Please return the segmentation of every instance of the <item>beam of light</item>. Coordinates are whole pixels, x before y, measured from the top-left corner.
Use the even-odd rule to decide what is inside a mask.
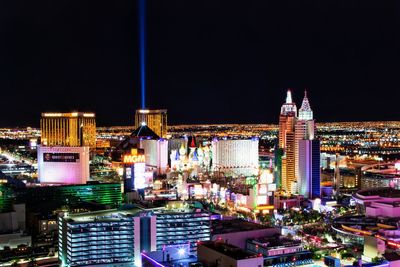
[[[146,34],[146,0],[138,0],[138,7],[139,29],[139,53],[140,69],[140,73],[141,101],[141,108],[144,109],[145,107],[145,103],[146,97],[145,93],[146,85]]]

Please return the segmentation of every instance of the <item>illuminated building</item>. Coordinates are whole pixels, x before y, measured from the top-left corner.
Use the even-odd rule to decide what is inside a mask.
[[[146,167],[152,169],[157,170],[158,173],[165,173],[168,163],[168,140],[164,139],[157,139],[159,140],[151,139],[141,139],[139,144],[140,148],[144,150]]]
[[[73,204],[80,204],[84,202],[95,203],[111,207],[118,207],[122,202],[121,185],[118,183],[90,183],[92,184],[76,185],[50,186],[28,187],[21,196],[23,202],[27,203],[27,206],[36,205],[40,205],[43,203],[52,203],[61,207],[61,206]]]
[[[305,197],[312,199],[321,197],[320,180],[320,144],[319,140],[299,140],[298,143],[299,169],[299,186],[300,188],[299,193]]]
[[[12,209],[14,198],[14,192],[10,186],[5,183],[0,182],[0,213],[12,211],[13,207]]]
[[[122,161],[124,166],[123,172],[124,188],[124,192],[131,192],[138,189],[144,189],[146,186],[146,181],[145,170],[146,172],[145,164],[146,166],[145,160],[146,162],[145,156],[143,150],[132,149],[129,154],[125,154]]]
[[[91,113],[71,112],[73,113],[42,113],[41,118],[41,144],[45,146],[63,146],[72,147],[87,146],[94,149],[96,145],[96,127],[95,114]]]
[[[72,214],[65,212],[58,217],[59,234],[59,260],[62,266],[80,266],[102,264],[110,266],[123,263],[134,263],[134,266],[141,266],[141,251],[163,251],[168,245],[190,245],[190,254],[196,251],[198,241],[210,241],[210,214],[202,209],[182,202],[169,202],[165,208],[147,209],[130,209],[106,210],[93,212]]]
[[[133,209],[131,210],[108,210],[88,213],[74,214],[65,213],[60,215],[58,220],[59,238],[58,249],[59,247],[59,261],[61,266],[90,266],[98,264],[103,264],[109,266],[116,266],[117,264],[128,263],[133,264],[133,266],[141,266],[141,251],[145,250],[154,252],[156,236],[155,228],[155,217],[140,209]]]
[[[162,267],[179,266],[195,266],[195,263],[198,263],[197,258],[190,254],[190,244],[183,244],[181,245],[175,245],[165,246],[162,251],[150,251],[152,252],[147,251],[141,253],[142,257],[142,267],[159,267],[164,266]]]
[[[193,205],[178,201],[174,202],[170,202],[167,204],[165,209],[158,210],[154,210],[154,215],[156,216],[157,238],[157,250],[162,250],[163,246],[185,244],[190,243],[190,252],[195,252],[197,248],[197,242],[210,240],[211,230],[210,213],[200,208],[194,207]]]
[[[88,146],[80,147],[68,147],[66,146],[62,147],[38,146],[37,152],[38,156],[38,175],[40,183],[57,184],[85,184],[88,180],[90,176],[89,167],[89,156],[90,152]]]
[[[211,151],[208,146],[204,146],[204,147],[200,144],[196,145],[195,138],[194,136],[190,139],[186,138],[177,139],[173,139],[173,143],[171,147],[170,159],[171,165],[171,169],[174,171],[191,171],[190,176],[197,176],[198,173],[204,170],[209,170],[211,161]]]
[[[273,266],[281,264],[284,266],[288,265],[299,266],[313,263],[312,257],[312,253],[309,251],[304,249],[302,244],[300,240],[294,240],[281,236],[277,237],[276,236],[272,237],[265,237],[253,239],[247,239],[246,250],[253,253],[262,254],[264,261],[262,266]]]
[[[294,189],[295,183],[296,182],[295,171],[295,126],[297,114],[297,108],[295,104],[292,100],[291,90],[288,90],[286,100],[286,102],[282,105],[279,120],[279,148],[283,149],[283,153],[281,165],[281,181],[277,183],[285,190],[287,194],[291,194],[296,193]]]
[[[235,175],[243,175],[247,176],[254,175],[258,173],[259,158],[258,153],[258,139],[256,138],[242,140],[228,139],[219,139],[215,138],[212,142],[212,169],[219,172],[228,173]]]
[[[293,132],[287,132],[286,135],[285,160],[285,172],[281,172],[283,173],[282,178],[282,187],[286,192],[290,194],[294,194],[297,193],[297,180],[295,174],[295,156],[296,152],[295,147],[295,133]]]
[[[208,266],[233,267],[243,267],[245,266],[260,267],[264,266],[264,260],[263,256],[259,254],[246,251],[235,246],[230,244],[219,241],[215,242],[209,241],[211,242],[203,242],[199,244],[198,253],[198,260]],[[217,265],[214,263],[218,263]]]
[[[253,239],[265,237],[271,237],[276,236],[280,234],[280,229],[256,223],[250,221],[246,221],[242,219],[228,219],[226,220],[220,219],[216,220],[212,220],[212,241],[224,241],[229,243],[242,249],[246,249],[246,244],[248,239]]]
[[[295,156],[295,160],[296,176],[298,181],[300,180],[299,165],[299,140],[313,140],[315,136],[315,121],[313,118],[313,112],[310,106],[307,96],[307,92],[305,90],[305,94],[302,103],[301,107],[299,110],[299,116],[296,122],[295,127],[295,149],[296,153]]]
[[[396,189],[400,189],[400,174],[397,168],[400,162],[394,162],[396,163],[375,164],[363,167],[362,170],[361,188],[364,189],[382,187],[391,187]]]
[[[131,133],[129,137],[125,138],[118,147],[124,151],[130,151],[131,148],[144,150],[145,164],[147,170],[157,172],[158,174],[165,173],[168,163],[168,140],[161,138],[149,127],[144,123],[143,123]]]
[[[136,109],[135,120],[135,127],[138,128],[144,123],[150,127],[157,135],[163,138],[166,138],[167,132],[167,110],[165,109],[152,110],[148,109],[138,109],[137,111]]]
[[[295,120],[297,116],[297,107],[295,103],[293,103],[292,98],[291,92],[289,89],[287,92],[286,102],[282,105],[281,110],[279,121],[279,148],[285,148],[286,146],[286,133],[289,132],[293,132],[294,130]]]

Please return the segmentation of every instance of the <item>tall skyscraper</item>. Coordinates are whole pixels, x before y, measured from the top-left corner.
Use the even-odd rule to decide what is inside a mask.
[[[280,114],[279,123],[279,148],[285,148],[286,146],[286,133],[289,132],[293,132],[294,130],[295,121],[297,116],[297,108],[296,104],[292,101],[292,97],[291,92],[289,89],[287,92],[286,102],[282,105]]]
[[[139,127],[144,123],[159,136],[163,138],[165,138],[167,134],[167,110],[165,109],[154,110],[144,109],[138,109],[137,111],[136,109],[135,120],[135,128]]]
[[[296,150],[295,159],[295,174],[298,182],[300,178],[299,169],[299,140],[313,140],[315,136],[315,121],[313,118],[313,112],[310,106],[309,101],[307,97],[307,93],[305,90],[303,101],[300,109],[299,110],[299,116],[295,126],[295,152]]]
[[[305,197],[311,199],[315,198],[320,197],[320,144],[319,140],[298,140],[299,169],[299,193]]]
[[[299,116],[295,128],[296,137],[295,140],[296,160],[295,164],[296,170],[296,176],[299,187],[299,194],[300,194],[307,198],[313,198],[320,197],[320,144],[319,140],[315,140],[315,121],[313,117],[313,112],[310,106],[306,90],[305,92],[301,108],[299,110]]]
[[[41,118],[41,142],[42,146],[53,146],[78,147],[87,146],[94,149],[96,145],[96,127],[95,114],[91,113],[71,112],[73,113],[42,113]]]
[[[85,184],[89,178],[90,174],[89,165],[90,148],[95,148],[96,144],[96,130],[95,113],[89,113],[73,112],[71,113],[42,113],[41,120],[41,145],[37,148],[38,158],[38,175],[41,183],[60,184]]]
[[[279,149],[283,150],[282,162],[281,163],[281,181],[277,181],[277,184],[280,184],[285,191],[289,194],[296,193],[292,191],[293,185],[296,181],[295,172],[295,153],[296,155],[295,146],[295,125],[297,118],[297,108],[296,104],[292,100],[291,90],[288,90],[287,93],[286,102],[282,105],[279,120]]]
[[[212,169],[215,171],[233,174],[236,175],[253,175],[257,174],[258,170],[259,160],[259,150],[258,152],[259,140],[256,138],[248,139],[242,140],[244,139],[227,139],[227,140],[215,138],[212,142]]]

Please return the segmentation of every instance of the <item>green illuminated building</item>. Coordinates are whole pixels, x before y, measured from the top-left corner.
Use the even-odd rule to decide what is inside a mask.
[[[30,201],[35,201],[32,204],[51,202],[56,205],[63,205],[78,204],[83,202],[92,203],[109,206],[113,208],[120,206],[122,200],[121,187],[120,183],[99,183],[95,184],[73,185],[54,186],[38,187],[27,188],[25,196],[28,206]]]
[[[13,191],[8,185],[4,184],[0,184],[0,212],[7,212],[12,211],[12,206],[14,198],[14,193]]]

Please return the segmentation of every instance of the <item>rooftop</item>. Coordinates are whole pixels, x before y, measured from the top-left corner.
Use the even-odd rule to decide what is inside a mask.
[[[391,261],[396,261],[400,260],[400,255],[398,253],[392,252],[391,253],[387,253],[383,254],[383,256],[386,260]]]
[[[366,189],[358,191],[357,194],[363,196],[367,197],[368,196],[376,196],[388,198],[400,198],[400,190],[387,187],[382,188]]]
[[[252,242],[256,244],[265,248],[285,247],[288,247],[301,245],[301,241],[299,240],[294,240],[289,238],[283,237],[262,237],[264,238],[260,238],[251,240],[249,241]]]
[[[203,246],[216,251],[227,256],[236,260],[243,260],[243,259],[259,257],[257,254],[250,253],[242,249],[232,245],[226,243],[220,242],[215,242],[211,241],[209,242],[201,242],[198,247]]]
[[[159,264],[158,266],[168,267],[183,266],[187,266],[190,264],[198,263],[197,257],[196,257],[192,255],[184,259],[173,260],[169,261],[163,261],[159,262],[144,253],[142,253],[142,257],[146,258],[151,262]]]
[[[119,221],[123,218],[131,217],[137,215],[140,211],[141,213],[142,209],[137,208],[133,208],[135,209],[123,210],[114,209],[98,211],[81,213],[69,213],[65,212],[64,215],[64,219],[69,221],[67,222],[82,222],[105,221]]]
[[[213,235],[217,234],[221,234],[237,232],[250,231],[256,230],[267,229],[272,228],[270,227],[269,227],[239,219],[234,219],[232,220],[213,220],[212,223],[212,233]]]

